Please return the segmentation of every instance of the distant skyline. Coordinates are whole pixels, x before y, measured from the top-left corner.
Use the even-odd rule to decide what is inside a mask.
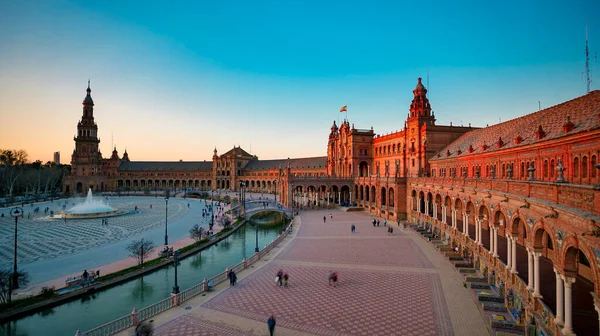
[[[347,104],[349,121],[357,128],[373,128],[378,135],[402,129],[418,77],[423,77],[438,124],[487,126],[537,111],[539,100],[542,109],[584,95],[585,30],[588,23],[591,69],[600,68],[594,57],[600,50],[600,1],[507,1],[503,2],[449,1],[277,1],[6,1],[0,2],[3,18],[0,40],[0,148],[28,150],[30,160],[51,161],[55,151],[60,151],[62,163],[69,163],[88,79],[91,83],[95,119],[98,125],[103,157],[110,157],[112,138],[121,156],[126,148],[132,161],[210,161],[215,146],[221,154],[238,145],[262,159],[326,156],[327,138],[332,122],[344,119],[339,108]],[[599,89],[600,74],[596,70],[592,90]]]

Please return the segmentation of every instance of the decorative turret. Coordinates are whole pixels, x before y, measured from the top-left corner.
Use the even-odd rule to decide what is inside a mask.
[[[431,114],[431,107],[427,97],[427,90],[422,83],[422,78],[419,77],[416,87],[413,91],[414,97],[411,104],[410,109],[410,118],[420,117],[424,117],[431,118],[435,123],[435,118]]]
[[[114,159],[118,160],[119,159],[118,152],[116,148],[115,146],[112,152],[111,159],[116,160]]]
[[[338,125],[337,127],[336,123],[334,119],[333,124],[331,127],[331,131],[330,135],[332,135],[336,133],[337,133],[338,129]]]
[[[213,159],[217,159],[218,158],[216,146],[213,152]]]
[[[125,161],[130,161],[129,157],[128,156],[127,150],[124,151],[126,152],[124,152],[122,160]]]

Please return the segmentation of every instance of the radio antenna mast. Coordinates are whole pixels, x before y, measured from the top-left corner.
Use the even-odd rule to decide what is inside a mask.
[[[585,63],[585,69],[584,71],[586,83],[586,93],[589,93],[591,88],[591,84],[592,80],[590,74],[591,76],[591,71],[589,67],[589,58],[588,37],[588,26],[586,22],[586,35],[585,56],[586,56]]]

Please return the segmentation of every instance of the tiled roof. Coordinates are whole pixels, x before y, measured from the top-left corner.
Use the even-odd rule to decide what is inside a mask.
[[[600,90],[596,90],[585,95],[540,111],[485,128],[474,130],[465,134],[450,144],[431,159],[433,161],[479,154],[525,146],[600,128]],[[503,145],[497,146],[501,138]],[[565,133],[565,128],[571,129]]]
[[[150,161],[121,161],[118,171],[191,171],[208,171],[212,170],[212,161],[203,161],[201,162],[195,161],[188,162],[182,161],[164,162]]]
[[[245,170],[272,169],[279,169],[280,167],[283,169],[287,168],[289,162],[289,164],[292,169],[307,168],[326,168],[327,157],[325,156],[323,157],[317,157],[301,158],[287,159],[265,160],[254,160],[248,163],[244,169]]]
[[[235,156],[239,155],[246,156],[253,156],[247,152],[240,147],[235,147],[233,148],[221,156]]]

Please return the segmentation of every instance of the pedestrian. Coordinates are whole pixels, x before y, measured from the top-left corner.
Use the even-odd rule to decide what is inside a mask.
[[[338,277],[336,272],[331,272],[329,276],[329,283],[330,287],[332,284],[334,288],[336,285],[337,279]]]
[[[279,286],[282,286],[283,282],[283,271],[280,269],[277,274],[277,276],[276,280]]]
[[[393,235],[393,227],[390,227],[390,235]]]
[[[385,219],[384,219],[384,226],[385,228],[387,224],[387,220]]]
[[[372,221],[373,227],[377,226],[376,225],[376,221],[374,218]]]
[[[400,226],[400,219],[397,219],[397,225]]]
[[[378,218],[377,223],[377,227],[381,226],[380,225],[380,221]]]
[[[330,214],[330,219],[333,219],[333,217],[331,213]]]
[[[284,273],[283,276],[283,286],[286,287],[288,286],[288,281],[289,277],[287,273]]]
[[[354,233],[355,231],[355,226],[353,223],[351,226],[351,232]]]
[[[236,273],[232,270],[230,274],[231,279],[231,283],[234,287],[236,285],[237,281],[237,277]]]
[[[323,220],[325,224],[326,222],[326,216],[323,216]]]
[[[276,325],[276,321],[273,314],[272,313],[267,322],[267,323],[270,335],[271,336],[275,335],[274,334],[275,327]]]

